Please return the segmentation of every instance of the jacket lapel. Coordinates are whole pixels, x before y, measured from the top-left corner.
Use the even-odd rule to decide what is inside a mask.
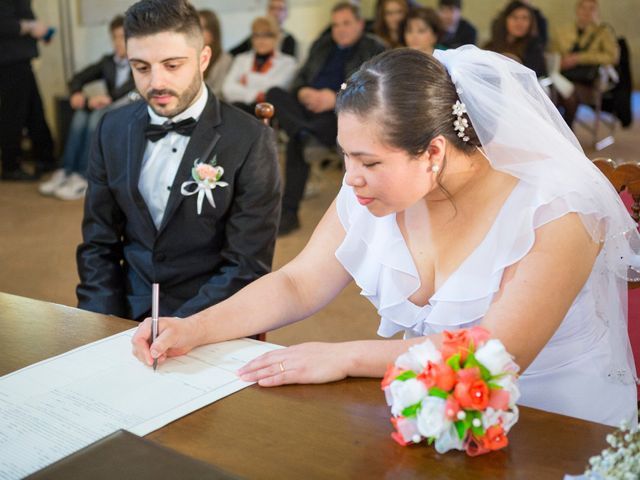
[[[138,187],[146,143],[145,129],[149,122],[149,118],[147,113],[146,104],[142,104],[145,105],[134,114],[134,120],[129,125],[128,129],[127,152],[127,158],[129,177],[129,188],[130,194],[136,206],[143,223],[155,236],[156,229],[145,201],[140,192]]]
[[[181,194],[181,186],[183,182],[191,179],[191,170],[196,159],[204,161],[208,161],[212,158],[214,149],[217,143],[220,138],[220,134],[214,128],[221,123],[220,108],[218,99],[209,91],[209,98],[200,118],[192,134],[175,176],[161,225],[158,231],[158,236],[162,233],[184,199],[184,195]]]

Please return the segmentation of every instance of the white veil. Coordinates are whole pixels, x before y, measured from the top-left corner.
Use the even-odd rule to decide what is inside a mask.
[[[627,333],[627,280],[640,281],[640,237],[637,228],[612,185],[585,155],[575,136],[540,86],[533,71],[504,56],[472,46],[464,46],[454,50],[436,51],[434,55],[446,68],[454,83],[483,149],[493,168],[506,172],[536,187],[536,191],[550,201],[560,198],[562,202],[555,202],[557,216],[569,212],[577,212],[595,241],[604,245],[593,269],[601,276],[595,291],[598,315],[607,328],[612,352],[612,364],[604,366],[606,375],[613,380],[627,383],[635,380],[635,370]]]

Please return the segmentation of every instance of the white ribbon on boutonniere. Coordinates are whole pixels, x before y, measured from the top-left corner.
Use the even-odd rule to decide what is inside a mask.
[[[181,186],[181,193],[187,197],[198,193],[197,202],[197,214],[201,215],[204,198],[206,197],[210,205],[214,208],[216,207],[211,191],[217,187],[224,187],[228,186],[228,182],[219,181],[224,173],[223,166],[216,166],[216,156],[214,156],[210,163],[203,162],[198,159],[195,160],[191,171],[193,180],[185,181]]]

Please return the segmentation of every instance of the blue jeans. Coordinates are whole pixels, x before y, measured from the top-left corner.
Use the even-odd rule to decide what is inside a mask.
[[[86,176],[92,137],[94,132],[101,117],[108,110],[104,108],[99,110],[89,111],[82,109],[76,110],[73,115],[67,140],[62,158],[63,167],[67,174],[76,173]]]

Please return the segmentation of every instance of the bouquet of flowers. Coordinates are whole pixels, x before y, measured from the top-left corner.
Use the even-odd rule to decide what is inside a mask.
[[[389,366],[381,385],[392,413],[392,422],[396,430],[391,437],[402,445],[417,443],[426,438],[430,446],[435,441],[435,449],[441,454],[453,449],[462,450],[473,456],[504,448],[508,443],[506,434],[518,419],[517,401],[519,397],[519,391],[515,383],[518,367],[499,339],[491,339],[488,331],[478,326],[453,332],[443,331],[442,347],[438,350],[430,340],[412,347],[405,353],[399,356],[394,365]]]

